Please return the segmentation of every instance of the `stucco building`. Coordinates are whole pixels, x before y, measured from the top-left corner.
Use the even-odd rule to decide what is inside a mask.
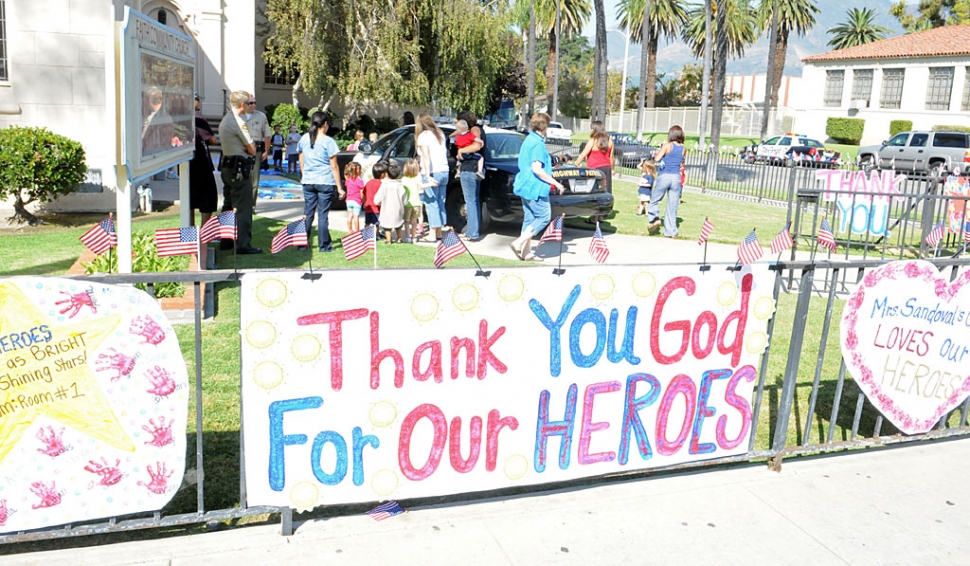
[[[892,120],[912,120],[914,129],[927,130],[937,125],[970,125],[970,25],[942,27],[803,58],[804,65],[801,96],[797,105],[802,110],[797,117],[795,128],[801,133],[824,140],[826,121],[831,116],[860,118],[866,120],[862,144],[878,143],[889,137],[889,125]]]

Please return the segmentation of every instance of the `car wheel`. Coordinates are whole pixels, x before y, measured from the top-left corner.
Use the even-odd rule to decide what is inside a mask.
[[[464,196],[459,186],[458,190],[450,190],[448,191],[445,205],[447,224],[460,233],[467,223],[467,218],[465,208]]]
[[[861,157],[859,162],[859,166],[861,170],[868,174],[873,170],[874,166],[874,158],[870,155],[866,155]]]
[[[745,156],[744,161],[745,163],[750,164],[754,164],[756,161],[756,157],[753,155],[748,154],[750,155]]]
[[[934,162],[929,164],[929,169],[932,176],[938,179],[944,179],[947,174],[947,169],[944,162]]]
[[[795,163],[793,157],[789,155],[785,158],[784,162],[784,166],[790,168],[794,167]]]
[[[486,199],[480,193],[479,198],[480,213],[479,218],[479,232],[482,234],[488,231],[491,225],[491,219],[486,202]]]

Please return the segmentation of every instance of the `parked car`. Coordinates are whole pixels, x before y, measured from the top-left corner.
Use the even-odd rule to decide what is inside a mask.
[[[608,134],[614,142],[614,154],[616,167],[636,168],[643,159],[652,158],[656,148],[652,147],[637,140],[634,136],[624,133],[610,132]]]
[[[746,146],[742,149],[740,157],[749,163],[764,162],[769,164],[789,166],[800,165],[831,168],[837,168],[841,162],[841,152],[827,150],[821,142],[803,135],[788,133],[783,135],[764,140],[760,144]]]
[[[860,166],[867,171],[874,169],[892,169],[917,173],[927,173],[938,169],[948,172],[959,166],[965,170],[968,165],[959,165],[970,163],[970,134],[961,132],[951,132],[915,131],[899,133],[881,144],[863,147],[859,149],[858,157]]]
[[[562,123],[554,121],[552,121],[548,124],[546,141],[547,145],[571,145],[572,130],[563,127]]]
[[[485,127],[487,145],[484,150],[485,178],[480,186],[481,230],[487,230],[491,222],[521,222],[523,215],[520,199],[512,193],[513,181],[518,169],[519,150],[525,135],[514,131]],[[613,195],[606,192],[600,171],[593,169],[564,166],[556,170],[556,179],[561,179],[566,189],[563,194],[553,194],[550,198],[553,215],[564,214],[568,217],[604,216],[613,210]],[[414,125],[409,125],[390,132],[373,144],[363,143],[360,152],[343,152],[336,154],[341,173],[345,165],[352,160],[361,164],[365,178],[369,178],[371,169],[375,163],[382,161],[395,161],[402,165],[416,156]],[[450,158],[451,177],[446,198],[448,224],[458,229],[465,226],[464,200],[459,181],[453,177],[456,170],[456,147],[450,143]],[[454,125],[442,125],[441,129],[447,137],[454,132]]]

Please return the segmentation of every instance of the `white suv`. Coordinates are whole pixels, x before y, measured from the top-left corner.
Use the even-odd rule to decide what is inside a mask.
[[[860,167],[867,171],[874,168],[927,173],[935,170],[952,171],[957,167],[964,169],[970,164],[970,133],[963,132],[918,131],[900,133],[879,145],[869,146],[860,148],[858,155]]]

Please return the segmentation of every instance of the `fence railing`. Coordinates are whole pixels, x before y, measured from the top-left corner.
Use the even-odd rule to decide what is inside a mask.
[[[885,264],[880,258],[852,258],[835,261],[794,261],[774,263],[773,294],[777,307],[767,329],[767,341],[751,406],[752,422],[747,454],[670,467],[666,469],[709,467],[728,462],[769,460],[776,469],[786,456],[803,453],[835,451],[867,446],[920,441],[935,438],[970,434],[968,419],[969,399],[943,417],[932,432],[908,436],[900,434],[872,405],[852,379],[846,379],[846,367],[839,345],[839,321],[847,296],[870,270]],[[214,284],[217,303],[240,299],[233,289],[248,272],[216,271],[79,276],[83,281],[121,284],[175,281],[193,285],[195,301],[194,324],[177,329],[184,343],[195,343],[182,349],[185,357],[194,361],[195,413],[189,417],[197,433],[190,439],[186,465],[196,467],[194,497],[178,496],[160,512],[122,517],[0,536],[0,544],[227,520],[280,512],[284,535],[292,532],[292,511],[281,507],[248,507],[245,487],[241,431],[213,431],[211,416],[204,408],[203,385],[210,370],[202,356],[206,343],[201,310],[201,283]],[[239,497],[235,504],[212,510],[206,503],[206,488],[215,481],[239,485]],[[967,257],[927,259],[952,280],[970,265]],[[214,468],[205,464],[217,445],[224,459]],[[238,442],[238,449],[230,452],[234,462],[225,462],[225,448]],[[773,347],[777,338],[787,337],[788,348]],[[450,496],[455,500],[496,495],[488,494]],[[233,305],[223,304],[222,311],[239,312]],[[342,513],[359,512],[358,508],[346,506]],[[239,320],[219,320],[219,324],[239,324]],[[734,269],[727,265],[715,265],[713,269]],[[222,343],[219,348],[233,347]]]

